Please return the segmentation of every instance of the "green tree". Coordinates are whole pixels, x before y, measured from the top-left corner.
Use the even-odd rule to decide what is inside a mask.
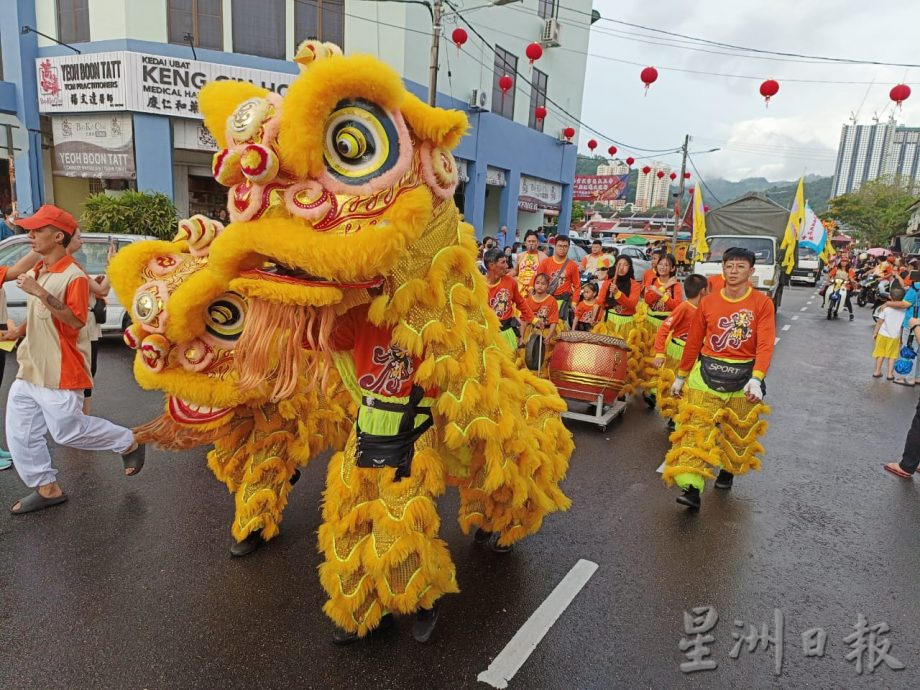
[[[857,191],[829,200],[828,209],[824,216],[852,229],[858,239],[873,247],[879,246],[887,247],[893,236],[905,231],[909,218],[909,207],[916,199],[911,181],[899,178],[880,178],[863,184]]]
[[[584,205],[578,202],[574,202],[572,208],[571,221],[574,223],[581,222],[585,217],[585,212]]]
[[[161,193],[127,191],[114,197],[103,194],[92,195],[86,200],[82,217],[82,227],[85,231],[112,234],[150,235],[163,240],[171,239],[176,234],[178,217],[177,209],[169,197]]]

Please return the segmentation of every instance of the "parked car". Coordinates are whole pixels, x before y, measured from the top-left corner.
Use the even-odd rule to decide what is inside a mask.
[[[82,233],[83,245],[74,257],[91,277],[105,273],[108,263],[108,251],[110,243],[114,241],[118,249],[137,241],[156,238],[141,236],[116,234]],[[101,327],[103,335],[121,335],[130,323],[130,317],[111,289],[106,299],[106,321]],[[31,250],[31,244],[26,234],[18,234],[0,242],[0,265],[11,266]],[[13,282],[7,282],[2,286],[6,293],[9,316],[17,325],[26,319],[26,294]]]
[[[641,281],[643,274],[651,267],[651,263],[646,257],[645,249],[639,246],[623,244],[610,241],[605,241],[603,244],[603,249],[614,248],[618,251],[618,256],[629,256],[632,260],[636,279]]]

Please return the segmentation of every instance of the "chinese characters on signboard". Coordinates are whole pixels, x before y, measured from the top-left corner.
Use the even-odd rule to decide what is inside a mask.
[[[626,198],[628,175],[577,175],[574,180],[573,193],[573,201],[614,201]]]
[[[231,79],[250,82],[282,95],[297,74],[273,72],[198,61],[123,51],[115,52],[40,58],[35,61],[39,96],[39,109],[43,113],[86,112],[113,110],[143,112],[201,120],[197,94],[207,82]]]
[[[518,209],[534,213],[540,210],[557,209],[561,208],[563,186],[560,184],[521,174],[518,204]]]

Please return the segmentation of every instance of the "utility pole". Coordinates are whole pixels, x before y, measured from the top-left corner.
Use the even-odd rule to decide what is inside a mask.
[[[675,221],[672,234],[671,253],[676,254],[677,237],[682,218],[679,209],[681,203],[682,203],[685,186],[685,177],[688,153],[688,148],[690,139],[690,135],[686,134],[682,149],[682,161],[679,179],[678,203],[675,204]]]
[[[442,19],[443,0],[434,0],[433,5],[433,25],[429,75],[428,105],[436,106],[438,74],[439,44],[442,27],[441,23]]]

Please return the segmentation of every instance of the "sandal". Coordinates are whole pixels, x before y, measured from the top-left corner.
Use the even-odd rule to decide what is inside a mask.
[[[886,379],[888,381],[893,381],[894,379],[894,377],[892,376],[887,376]]]
[[[141,472],[145,462],[145,445],[136,445],[135,448],[122,456],[125,470],[135,470],[126,474],[126,476],[135,476]]]
[[[24,514],[37,511],[64,503],[69,499],[65,493],[58,496],[50,498],[43,497],[36,490],[18,501],[19,505],[19,510],[14,510],[12,506],[9,511],[15,515]]]
[[[910,479],[913,474],[905,472],[897,462],[883,464],[883,468],[890,473],[903,479]]]
[[[881,374],[873,374],[872,377],[875,378],[882,378],[883,375]]]
[[[900,385],[908,387],[913,387],[916,385],[913,383],[909,383],[905,380],[901,379],[903,380],[894,380],[895,385]]]

